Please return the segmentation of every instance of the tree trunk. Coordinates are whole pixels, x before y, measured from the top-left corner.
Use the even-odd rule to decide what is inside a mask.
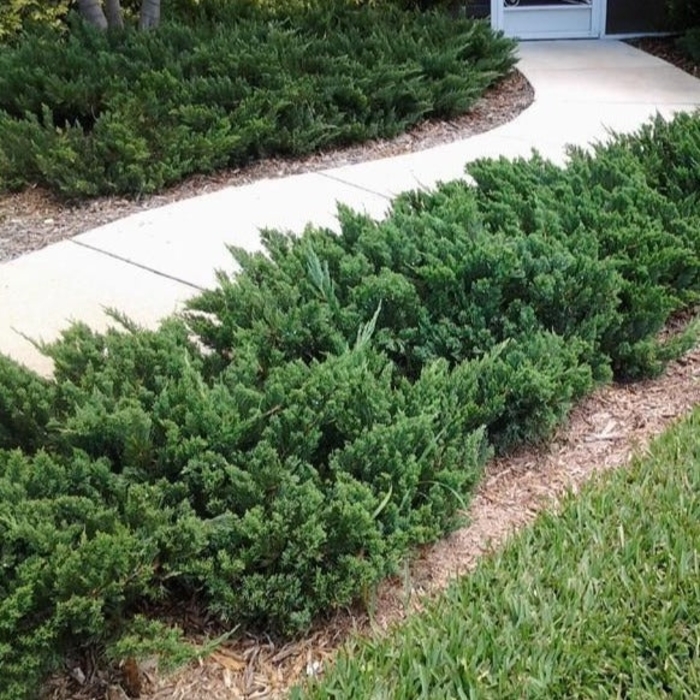
[[[157,27],[160,20],[160,0],[142,0],[139,27],[140,29],[145,30]]]
[[[108,25],[110,29],[123,29],[124,27],[122,9],[120,4],[120,0],[105,0],[105,6]]]
[[[101,0],[78,0],[78,6],[81,16],[90,24],[102,30],[106,30],[108,27],[108,22],[102,7]]]

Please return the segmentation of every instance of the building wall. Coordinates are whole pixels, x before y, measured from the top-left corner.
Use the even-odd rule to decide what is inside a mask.
[[[478,18],[487,18],[490,14],[490,4],[489,0],[474,0],[467,4],[466,9],[469,15]]]
[[[607,0],[606,23],[605,28],[606,34],[612,35],[619,34],[638,34],[669,31],[670,29],[666,21],[665,0]],[[452,9],[457,13],[464,13],[471,17],[484,18],[490,16],[490,0],[457,0]],[[551,0],[543,0],[543,4],[547,4]]]
[[[639,33],[669,31],[665,18],[665,0],[607,0],[606,27],[606,34],[616,34]]]

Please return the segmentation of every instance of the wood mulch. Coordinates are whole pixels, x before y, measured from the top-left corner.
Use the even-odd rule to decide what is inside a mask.
[[[666,37],[645,37],[629,40],[629,44],[659,58],[696,77],[700,77],[700,66],[679,49],[677,45],[678,36],[668,36]]]
[[[224,171],[208,176],[194,176],[162,193],[137,200],[120,197],[104,197],[73,205],[65,204],[41,188],[32,188],[16,194],[0,195],[0,263],[129,215],[177,201],[215,191],[226,187],[250,183],[258,180],[311,172],[403,154],[466,138],[492,129],[513,119],[531,104],[534,98],[534,91],[522,74],[516,70],[488,90],[469,113],[449,121],[428,120],[394,139],[381,139],[346,148],[330,150],[299,159],[267,159],[243,168]]]

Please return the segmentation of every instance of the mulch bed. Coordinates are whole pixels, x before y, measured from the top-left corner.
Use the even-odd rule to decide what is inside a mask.
[[[650,54],[668,62],[695,77],[700,77],[700,66],[685,54],[677,45],[678,36],[670,36],[666,37],[645,37],[627,41],[631,45]]]

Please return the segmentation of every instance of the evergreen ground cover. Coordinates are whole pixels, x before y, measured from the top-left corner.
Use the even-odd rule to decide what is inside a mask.
[[[697,65],[700,65],[700,27],[694,27],[689,29],[677,40],[677,44],[681,51]]]
[[[242,268],[233,279],[221,274],[218,287],[193,300],[187,313],[148,332],[117,316],[125,328],[101,334],[77,324],[44,350],[56,362],[54,378],[44,380],[3,357],[0,365],[0,699],[29,697],[66,649],[92,644],[113,654],[133,620],[151,604],[197,598],[223,625],[292,635],[332,609],[366,598],[380,579],[397,570],[409,550],[455,527],[489,453],[547,437],[576,401],[600,382],[655,375],[695,337],[694,330],[664,343],[656,337],[671,315],[696,303],[700,291],[699,116],[680,115],[671,123],[658,119],[633,136],[617,138],[589,153],[575,150],[563,169],[540,159],[481,161],[468,168],[477,185],[457,182],[399,197],[381,223],[343,209],[340,234],[311,227],[300,238],[266,231],[266,255],[232,251]]]
[[[360,6],[346,0],[262,5],[250,0],[203,0],[169,7],[164,23],[156,32],[125,31],[102,33],[72,17],[69,32],[63,26],[28,29],[0,47],[0,192],[39,184],[68,199],[114,194],[137,196],[155,191],[195,173],[208,173],[270,156],[298,156],[329,147],[394,136],[427,118],[449,118],[468,111],[490,85],[510,71],[515,63],[514,42],[494,33],[486,22],[453,18],[447,13],[402,10],[392,5]]]
[[[473,573],[453,583],[446,592],[383,639],[359,640],[341,653],[322,681],[292,693],[292,699],[369,698],[380,700],[478,698],[621,698],[699,697],[700,689],[700,409],[656,440],[648,456],[591,484],[565,500],[559,514],[546,513],[498,553],[482,561]]]

